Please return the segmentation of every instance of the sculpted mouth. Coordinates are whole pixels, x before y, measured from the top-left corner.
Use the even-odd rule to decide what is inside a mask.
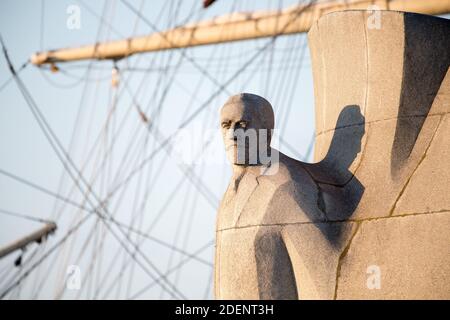
[[[231,148],[236,149],[238,148],[238,144],[232,144],[227,146],[226,146],[225,150],[227,151],[231,149]],[[247,150],[248,148],[248,146],[246,146],[245,145],[244,150]]]

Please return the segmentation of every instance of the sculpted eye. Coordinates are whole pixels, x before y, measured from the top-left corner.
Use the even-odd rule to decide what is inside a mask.
[[[221,126],[223,127],[221,128],[229,128],[230,127],[230,123],[228,122],[222,122]]]
[[[245,129],[247,126],[247,122],[245,121],[240,121],[239,123],[240,127]]]

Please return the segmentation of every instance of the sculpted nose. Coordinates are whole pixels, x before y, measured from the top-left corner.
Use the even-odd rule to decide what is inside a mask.
[[[235,129],[234,131],[234,128],[231,128],[227,130],[226,135],[227,140],[235,140],[236,142],[236,137],[234,133]]]

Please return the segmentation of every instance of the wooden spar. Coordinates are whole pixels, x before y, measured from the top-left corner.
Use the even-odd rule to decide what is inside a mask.
[[[47,222],[43,227],[36,231],[8,245],[3,248],[0,248],[0,259],[9,254],[17,250],[22,249],[32,242],[38,242],[49,235],[55,231],[57,227],[54,222]]]
[[[261,11],[250,13],[235,13],[210,20],[186,25],[165,31],[138,37],[73,48],[68,48],[36,53],[31,58],[31,62],[36,65],[92,59],[120,59],[133,54],[140,53],[221,43],[306,32],[319,17],[330,12],[354,9],[359,10],[365,10],[375,5],[382,10],[405,11],[433,15],[450,13],[450,0],[355,0],[328,2],[319,1],[309,6],[295,6],[283,10],[271,11]]]

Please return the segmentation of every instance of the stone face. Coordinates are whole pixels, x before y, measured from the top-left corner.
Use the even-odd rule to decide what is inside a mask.
[[[449,286],[448,277],[450,273],[450,240],[449,236],[450,224],[450,212],[435,214],[429,214],[382,219],[362,222],[360,227],[352,241],[347,254],[343,259],[338,284],[337,299],[449,299]],[[380,289],[370,289],[367,285],[371,275],[367,271],[370,266],[378,266],[380,273]]]
[[[384,11],[380,12],[380,28],[369,28],[367,22],[374,12],[346,11],[326,15],[314,24],[308,35],[312,59],[316,108],[316,130],[315,163],[302,163],[266,146],[268,153],[280,155],[265,164],[259,156],[257,163],[250,164],[246,155],[244,164],[236,161],[239,148],[233,137],[237,129],[274,129],[274,118],[270,103],[261,97],[249,94],[240,94],[229,98],[221,113],[224,142],[233,167],[233,177],[221,203],[217,218],[217,232],[215,270],[215,298],[229,299],[450,299],[450,139],[450,24],[448,20],[423,15]],[[263,147],[244,143],[245,155]],[[267,137],[256,134],[257,141],[266,141]]]

